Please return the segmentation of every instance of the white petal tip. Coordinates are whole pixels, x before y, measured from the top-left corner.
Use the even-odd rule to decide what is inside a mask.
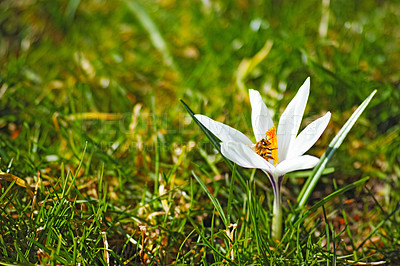
[[[253,89],[249,89],[249,97],[251,98],[256,96],[260,96],[260,95],[259,91]]]
[[[328,121],[329,121],[331,117],[331,113],[329,110],[328,113],[327,111],[323,117],[325,119]]]
[[[310,87],[310,77],[307,77],[302,86],[300,87],[305,87],[309,89]]]

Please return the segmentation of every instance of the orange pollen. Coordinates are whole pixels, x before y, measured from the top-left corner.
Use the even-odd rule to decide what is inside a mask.
[[[275,125],[266,132],[266,138],[261,139],[259,142],[257,142],[254,148],[257,154],[261,156],[266,160],[272,160],[274,165],[277,165],[279,161],[278,160],[278,147],[277,143],[276,130]]]

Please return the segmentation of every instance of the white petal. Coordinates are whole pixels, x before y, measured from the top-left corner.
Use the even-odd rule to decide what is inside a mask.
[[[218,138],[223,142],[230,142],[228,141],[238,142],[249,145],[253,144],[251,140],[249,138],[239,131],[229,126],[219,122],[213,120],[206,116],[198,114],[196,114],[195,117],[210,131]]]
[[[278,156],[280,161],[282,161],[286,159],[290,147],[295,139],[298,132],[305,108],[309,94],[310,82],[310,78],[307,78],[306,80],[300,88],[296,95],[289,104],[286,109],[283,113],[280,119],[277,131],[278,144],[279,152]]]
[[[303,155],[303,154],[310,149],[319,138],[328,125],[331,116],[331,112],[327,112],[324,116],[314,121],[307,126],[296,138],[288,153],[287,159],[288,159]]]
[[[269,113],[268,109],[263,101],[259,92],[255,90],[250,89],[249,92],[250,101],[252,109],[252,125],[254,133],[256,138],[256,143],[260,140],[265,137],[267,131],[274,126],[272,119]]]
[[[277,165],[274,173],[274,177],[283,176],[284,174],[298,170],[301,170],[313,168],[319,161],[319,158],[312,156],[308,155],[304,155],[291,159],[290,159],[283,161]]]
[[[267,171],[272,173],[274,166],[268,162],[263,158],[256,153],[252,148],[246,145],[240,143],[234,142],[223,142],[221,145],[221,151],[222,155],[239,165],[245,168],[254,168],[263,169]]]

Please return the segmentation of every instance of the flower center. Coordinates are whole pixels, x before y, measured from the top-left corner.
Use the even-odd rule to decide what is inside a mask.
[[[258,154],[266,160],[272,160],[274,165],[278,165],[278,147],[277,143],[276,130],[275,125],[266,132],[266,137],[257,142],[254,148],[256,153]]]

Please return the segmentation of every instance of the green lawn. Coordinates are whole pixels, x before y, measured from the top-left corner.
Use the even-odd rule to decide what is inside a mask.
[[[82,1],[78,0],[51,0],[27,1],[1,0],[0,5],[0,265],[18,264],[65,265],[400,265],[400,1],[345,1],[207,0],[199,1],[159,0]],[[271,239],[272,208],[274,197],[270,182],[262,171],[242,168],[224,160],[202,130],[193,120],[180,100],[184,101],[193,111],[230,125],[248,136],[253,136],[248,89],[257,89],[272,113],[275,124],[307,76],[311,78],[311,90],[301,128],[330,111],[332,115],[328,127],[308,154],[321,157],[331,141],[361,103],[376,89],[376,94],[332,158],[304,207],[298,208],[298,197],[312,170],[287,174],[282,187],[283,207],[283,237],[279,242]]]

